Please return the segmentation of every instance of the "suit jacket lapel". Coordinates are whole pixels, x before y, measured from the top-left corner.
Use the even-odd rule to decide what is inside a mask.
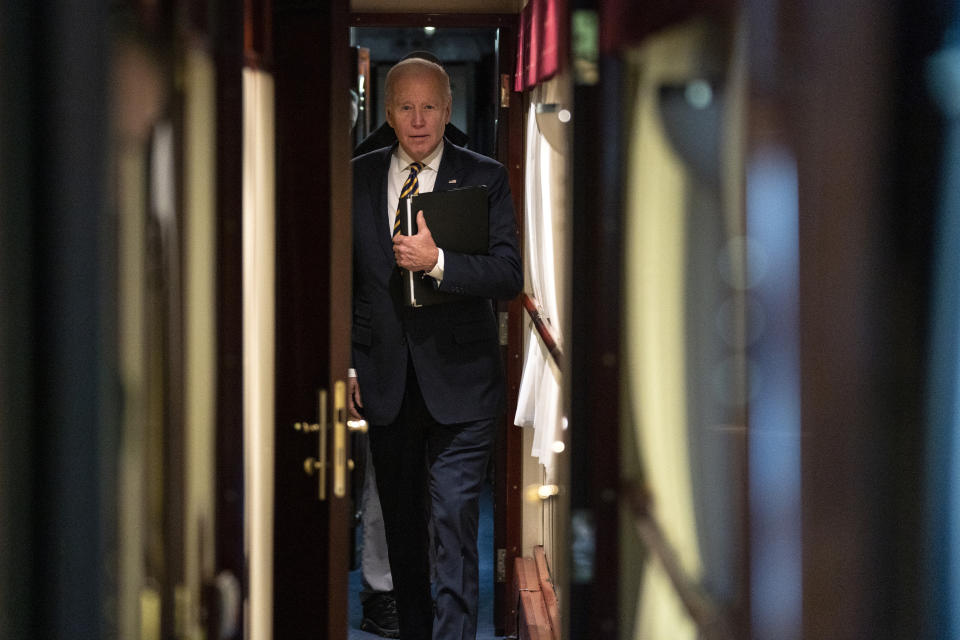
[[[392,162],[393,147],[390,147],[382,161],[381,170],[375,172],[374,176],[379,179],[379,184],[371,185],[372,189],[378,187],[373,214],[375,219],[375,228],[381,248],[384,252],[386,257],[392,262],[394,259],[391,228],[386,214],[387,210],[387,198],[389,174]]]
[[[458,188],[462,186],[463,172],[462,157],[458,148],[449,141],[445,139],[445,146],[443,154],[434,187],[433,191],[444,191]]]

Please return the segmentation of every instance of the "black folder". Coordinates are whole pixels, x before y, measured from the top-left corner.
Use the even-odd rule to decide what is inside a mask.
[[[488,197],[486,185],[420,194],[406,198],[406,208],[401,217],[401,233],[408,235],[417,234],[417,213],[422,210],[435,244],[446,252],[480,255],[488,252],[489,238],[488,215]],[[417,307],[442,303],[464,298],[464,296],[438,290],[436,280],[423,276],[423,272],[411,272],[404,269],[402,275],[404,303],[410,306]]]

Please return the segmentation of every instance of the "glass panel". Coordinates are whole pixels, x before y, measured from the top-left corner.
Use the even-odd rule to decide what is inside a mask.
[[[745,442],[744,353],[743,231],[742,178],[737,171],[738,86],[730,79],[730,33],[704,20],[695,20],[657,33],[628,55],[628,153],[625,201],[623,384],[622,475],[649,497],[649,518],[636,512],[625,514],[620,566],[639,566],[643,570],[621,572],[622,638],[698,638],[698,606],[734,602],[741,590],[739,570],[743,563],[743,478]]]
[[[185,375],[184,382],[185,424],[185,467],[184,570],[186,592],[188,596],[187,633],[195,636],[203,631],[204,617],[200,606],[204,585],[215,581],[215,503],[216,343],[216,302],[215,282],[216,270],[215,171],[215,82],[213,61],[209,54],[197,48],[189,48],[185,55],[184,82],[184,270]]]

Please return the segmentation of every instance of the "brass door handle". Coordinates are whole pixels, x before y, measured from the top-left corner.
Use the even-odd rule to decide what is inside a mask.
[[[347,435],[348,431],[368,433],[368,423],[364,420],[347,419],[346,394],[347,386],[343,380],[339,380],[334,383],[333,438],[334,453],[333,462],[333,492],[335,497],[344,498],[347,494],[347,474],[355,468],[354,460],[348,458],[347,445],[348,440]]]
[[[346,409],[346,383],[342,380],[337,380],[334,384],[334,410],[333,439],[334,447],[333,470],[333,492],[335,497],[342,498],[346,496],[347,459],[347,441],[346,434],[347,430]]]
[[[326,465],[322,462],[313,457],[309,457],[305,459],[303,464],[305,473],[311,477],[315,472],[324,470]]]
[[[347,472],[353,469],[353,461],[347,457],[347,431],[367,432],[366,420],[347,420],[346,397],[346,383],[342,380],[338,380],[334,383],[333,394],[333,427],[332,440],[333,454],[332,461],[328,461],[327,431],[328,425],[327,400],[328,393],[324,388],[318,391],[318,423],[296,422],[293,428],[304,433],[318,433],[318,457],[307,457],[303,463],[304,472],[311,477],[317,472],[318,480],[318,500],[325,501],[327,497],[327,469],[332,467],[333,496],[339,498],[344,498],[347,494]]]
[[[294,423],[294,427],[297,431],[305,433],[318,433],[318,457],[307,457],[303,463],[303,470],[309,477],[317,473],[318,479],[318,498],[321,502],[326,500],[327,484],[327,477],[326,470],[328,465],[327,458],[327,390],[321,388],[318,392],[318,423],[300,422]]]

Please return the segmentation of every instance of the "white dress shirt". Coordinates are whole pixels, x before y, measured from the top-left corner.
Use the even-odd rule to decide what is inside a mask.
[[[396,213],[396,208],[403,185],[409,174],[409,166],[413,161],[399,145],[392,156],[388,182],[387,210],[388,220],[388,228],[392,234]],[[418,193],[428,193],[433,191],[445,144],[442,140],[433,153],[422,161],[425,165],[418,175]],[[438,247],[438,256],[437,263],[431,271],[425,273],[439,282],[443,280],[444,257],[443,250]]]

